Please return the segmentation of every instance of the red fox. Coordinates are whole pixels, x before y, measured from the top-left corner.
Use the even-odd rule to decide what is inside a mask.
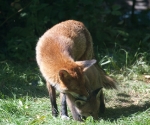
[[[102,113],[104,113],[105,109],[104,95],[103,94],[102,88],[104,88],[108,89],[108,84],[109,84],[109,88],[112,88],[117,89],[116,85],[117,84],[112,84],[112,87],[109,80],[109,82],[104,80],[102,77],[103,76],[102,73],[104,72],[100,71],[102,72],[98,71],[100,70],[98,66],[93,65],[88,69],[86,70],[85,74],[84,74],[87,79],[86,78],[86,83],[88,83],[92,91],[92,92],[86,101],[84,100],[77,99],[72,96],[73,95],[67,94],[66,93],[67,99],[67,103],[72,113],[74,119],[80,121],[82,121],[81,117],[87,118],[85,117],[91,116],[95,119],[97,120],[101,114]],[[106,77],[112,80],[109,76],[106,75]],[[114,82],[115,83],[115,79]]]
[[[96,121],[100,117],[101,113],[104,113],[105,109],[104,95],[103,94],[102,88],[101,88],[94,90],[90,95],[88,99],[86,101],[82,100],[77,100],[71,95],[70,94],[66,94],[67,96],[67,103],[70,109],[74,120],[80,121],[84,121],[82,120],[85,119],[89,116],[92,116]]]
[[[48,30],[40,37],[36,47],[36,57],[37,63],[42,74],[46,81],[47,86],[49,93],[51,103],[52,107],[52,113],[55,117],[56,116],[58,115],[58,111],[56,101],[56,94],[55,89],[62,93],[67,93],[71,95],[75,98],[86,100],[89,96],[93,89],[90,87],[93,86],[93,85],[88,85],[93,83],[93,81],[86,82],[88,81],[87,76],[86,78],[85,73],[93,64],[94,66],[99,68],[99,71],[101,79],[100,78],[102,84],[104,84],[103,86],[107,88],[115,88],[115,81],[105,74],[101,68],[99,67],[94,58],[93,49],[93,45],[92,38],[89,32],[82,22],[72,20],[68,20],[57,24],[50,29]],[[62,100],[63,109],[62,110],[64,115],[66,112],[65,96]],[[92,73],[91,76],[93,75]]]
[[[95,61],[90,59],[94,58],[93,57],[92,39],[90,34],[84,25],[80,22],[72,20],[70,20],[58,24],[53,27],[46,32],[39,40],[36,47],[36,58],[41,72],[45,79],[46,79],[47,83],[51,85],[61,92],[66,93],[70,93],[74,96],[76,97],[80,97],[84,99],[89,96],[86,86],[84,82],[84,77],[83,72],[89,67],[95,63]]]

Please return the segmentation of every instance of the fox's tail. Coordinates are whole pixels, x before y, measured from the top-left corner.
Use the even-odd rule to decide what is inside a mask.
[[[117,89],[117,81],[106,74],[106,72],[102,69],[98,63],[95,64],[95,65],[98,70],[100,74],[103,87],[107,89]]]

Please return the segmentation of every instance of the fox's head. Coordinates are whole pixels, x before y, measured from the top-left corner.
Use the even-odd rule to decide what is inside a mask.
[[[86,70],[96,63],[96,60],[92,59],[94,60],[77,61],[75,62],[75,66],[70,66],[72,67],[68,68],[69,66],[65,69],[60,70],[59,73],[59,77],[61,81],[61,84],[62,88],[65,88],[65,92],[68,93],[69,93],[74,97],[79,99],[86,100],[88,98],[90,91],[90,89],[88,81],[85,75],[84,76],[84,72],[86,72]]]
[[[89,117],[87,116],[91,116],[96,120],[98,119],[101,113],[104,113],[105,109],[104,97],[103,93],[102,88],[98,88],[100,89],[96,89],[95,92],[94,90],[88,99],[87,101],[81,100],[76,100],[75,103],[76,109],[79,115],[80,115],[84,118]]]

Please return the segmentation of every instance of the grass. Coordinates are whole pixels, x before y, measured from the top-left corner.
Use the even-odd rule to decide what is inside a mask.
[[[138,59],[132,65],[128,66],[128,60],[125,61],[125,68],[120,68],[114,73],[110,72],[109,67],[107,72],[116,77],[119,82],[118,86],[119,90],[104,90],[105,96],[106,108],[106,112],[101,116],[101,120],[97,121],[93,121],[92,117],[88,117],[85,122],[81,123],[73,120],[66,121],[61,119],[60,117],[56,118],[52,117],[51,112],[50,103],[47,90],[43,80],[38,70],[37,64],[33,62],[26,64],[22,64],[14,63],[7,61],[0,62],[0,124],[13,125],[42,125],[40,124],[47,125],[65,125],[105,125],[150,125],[150,84],[148,80],[144,76],[145,74],[150,75],[149,71],[150,67],[142,58]],[[116,66],[115,62],[109,61],[105,62],[111,62]],[[59,98],[57,98],[57,102],[59,103]],[[102,64],[108,64],[104,63]]]

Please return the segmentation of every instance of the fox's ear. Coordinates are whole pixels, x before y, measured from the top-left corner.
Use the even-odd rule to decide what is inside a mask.
[[[100,99],[102,93],[102,89],[100,89],[96,96],[97,99]]]
[[[87,101],[80,100],[76,100],[75,103],[75,105],[79,108],[85,104],[86,102]]]
[[[99,88],[95,90],[91,93],[95,95],[97,99],[100,99],[102,92],[102,88]]]
[[[88,60],[80,61],[76,61],[76,64],[83,67],[84,68],[83,71],[85,71],[97,62],[96,61],[95,59],[91,59],[93,60]]]
[[[70,77],[70,74],[65,70],[60,70],[59,72],[59,76],[62,80]]]

